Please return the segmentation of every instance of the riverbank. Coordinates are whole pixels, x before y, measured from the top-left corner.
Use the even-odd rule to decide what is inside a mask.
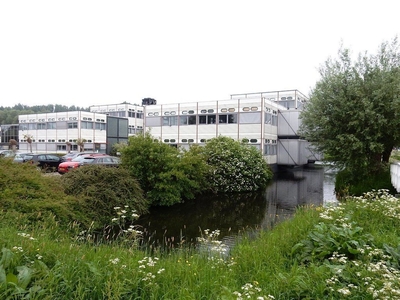
[[[352,198],[334,207],[309,206],[298,210],[292,219],[278,224],[270,231],[261,231],[256,239],[243,238],[228,254],[224,245],[218,242],[218,231],[204,232],[201,242],[207,245],[207,251],[199,251],[181,246],[165,252],[155,250],[151,253],[137,250],[136,235],[128,231],[115,241],[94,241],[90,232],[80,232],[79,227],[73,224],[65,231],[53,216],[41,216],[40,220],[32,224],[27,216],[3,211],[0,232],[2,247],[0,274],[0,299],[12,299],[26,297],[33,299],[301,299],[337,299],[346,297],[350,299],[400,299],[399,266],[400,207],[398,200],[384,192],[375,192],[360,198]]]

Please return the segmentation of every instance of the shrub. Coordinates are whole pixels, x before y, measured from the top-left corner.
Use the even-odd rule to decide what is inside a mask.
[[[266,186],[272,177],[272,172],[259,150],[251,146],[233,140],[232,138],[219,136],[221,137],[212,139],[204,146],[204,154],[210,169],[208,176],[208,181],[210,182],[212,190],[216,192],[245,192],[256,191]]]
[[[137,181],[130,175],[128,171],[120,168],[112,168],[101,166],[94,166],[84,166],[66,174],[62,178],[64,185],[64,190],[66,194],[71,195],[77,198],[76,206],[79,206],[89,216],[94,220],[101,225],[109,224],[111,219],[115,215],[114,207],[121,207],[128,206],[139,214],[147,212],[148,206],[148,201],[143,197],[143,193]]]
[[[335,190],[336,194],[339,199],[348,196],[361,196],[365,193],[373,189],[375,190],[384,189],[389,190],[391,194],[395,194],[396,192],[391,182],[390,167],[386,165],[383,169],[378,172],[372,174],[367,177],[365,176],[354,174],[347,170],[343,170],[337,173],[335,181]]]
[[[57,221],[62,221],[63,225],[67,225],[70,222],[77,220],[81,223],[86,224],[91,223],[87,220],[85,215],[81,213],[79,209],[73,210],[75,199],[64,194],[62,185],[58,176],[46,176],[36,170],[35,166],[28,164],[17,164],[8,159],[0,159],[0,210],[11,212],[17,212],[26,214],[28,220],[34,223],[51,215],[55,217]]]
[[[194,197],[196,193],[200,192],[205,181],[204,175],[205,161],[195,151],[181,152],[177,149],[161,142],[153,138],[150,133],[144,133],[146,134],[130,137],[128,145],[120,148],[121,154],[122,166],[128,170],[138,181],[148,199],[150,200],[152,205],[164,205],[168,206],[181,202],[183,198],[189,199]]]

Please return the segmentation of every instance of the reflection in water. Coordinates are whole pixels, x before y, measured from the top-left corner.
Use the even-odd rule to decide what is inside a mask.
[[[304,205],[311,205],[320,206],[335,199],[333,192],[335,172],[322,167],[315,166],[306,168],[297,168],[279,172],[273,182],[269,185],[264,193],[240,194],[217,196],[211,195],[199,197],[195,200],[168,207],[156,207],[151,209],[149,214],[140,217],[136,224],[141,225],[145,233],[144,242],[149,245],[156,246],[175,247],[182,243],[188,246],[196,244],[196,239],[205,229],[220,230],[220,237],[225,242],[244,232],[250,232],[261,229],[268,229],[278,222],[291,217],[295,211],[296,207]]]

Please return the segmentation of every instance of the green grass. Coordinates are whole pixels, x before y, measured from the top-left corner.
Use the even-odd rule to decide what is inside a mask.
[[[339,299],[349,292],[347,299],[400,299],[400,259],[399,241],[400,233],[400,206],[397,199],[380,190],[361,198],[350,198],[335,208],[310,207],[299,209],[293,219],[282,222],[270,231],[261,232],[255,239],[245,238],[226,256],[217,240],[218,234],[208,234],[204,240],[215,247],[206,252],[183,247],[166,252],[155,251],[151,254],[139,250],[136,245],[123,242],[123,238],[115,241],[95,242],[89,235],[75,236],[76,231],[71,225],[69,230],[64,230],[51,214],[34,224],[26,225],[27,220],[24,215],[3,211],[0,232],[0,239],[3,250],[0,271],[0,299],[21,299],[29,295],[30,299],[242,299],[320,299]]]

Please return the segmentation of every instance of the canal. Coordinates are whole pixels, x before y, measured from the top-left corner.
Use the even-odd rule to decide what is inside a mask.
[[[268,230],[281,221],[292,217],[297,207],[305,205],[313,205],[318,206],[325,205],[330,202],[335,202],[334,189],[335,171],[328,167],[313,165],[308,167],[288,169],[278,172],[274,179],[264,192],[215,196],[213,195],[201,196],[194,200],[168,207],[155,207],[151,209],[149,214],[141,216],[135,223],[144,233],[144,243],[150,246],[171,248],[182,245],[189,246],[196,244],[196,240],[206,229],[220,231],[219,239],[226,240],[233,239],[240,234],[254,232],[258,230]]]

